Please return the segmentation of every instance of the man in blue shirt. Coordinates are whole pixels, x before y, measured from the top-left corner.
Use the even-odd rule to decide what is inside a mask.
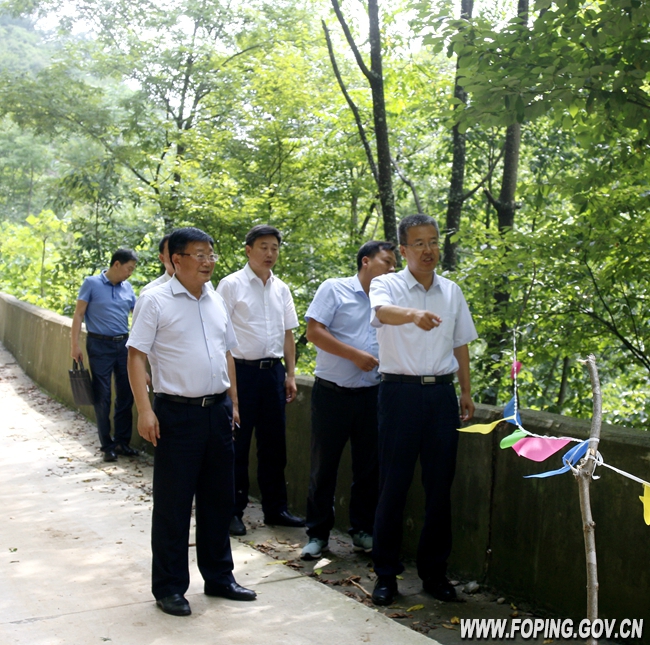
[[[127,280],[134,271],[137,261],[136,253],[130,249],[118,249],[112,256],[110,266],[99,275],[86,278],[80,289],[73,318],[71,333],[71,354],[73,359],[79,362],[84,357],[79,342],[82,321],[85,319],[87,334],[86,346],[92,378],[95,411],[103,459],[107,462],[117,461],[117,453],[133,457],[139,452],[129,446],[132,433],[132,412],[133,398],[127,374],[127,360],[128,318],[135,305],[136,299],[132,286]],[[111,403],[111,374],[115,377],[114,437],[111,439],[110,409]]]
[[[370,303],[368,295],[372,278],[394,271],[396,260],[393,243],[369,241],[360,248],[357,255],[358,275],[351,277],[326,280],[319,288],[306,314],[308,339],[317,346],[316,378],[312,393],[311,469],[306,522],[309,541],[302,551],[301,558],[307,560],[319,558],[327,546],[330,531],[334,524],[334,501],[337,473],[342,452],[347,441],[351,444],[353,480],[350,502],[350,531],[355,549],[370,552],[378,490],[377,441],[377,396],[379,384],[377,332],[370,325]]]

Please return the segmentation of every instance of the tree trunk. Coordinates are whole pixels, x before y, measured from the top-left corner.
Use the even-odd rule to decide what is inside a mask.
[[[442,265],[444,270],[454,271],[457,266],[457,250],[458,242],[451,239],[460,229],[461,216],[464,199],[464,181],[466,161],[466,135],[460,132],[458,123],[452,129],[453,151],[453,157],[446,220],[446,230]],[[461,19],[468,20],[472,18],[473,0],[462,0],[461,7]],[[465,104],[467,100],[467,93],[459,83],[458,77],[456,77],[454,96]]]
[[[384,227],[384,239],[397,245],[397,227],[392,179],[392,169],[384,91],[379,13],[377,0],[368,0],[370,50],[371,54],[371,78],[370,83],[372,92],[373,110],[377,155],[378,183],[378,189]]]
[[[582,460],[578,466],[578,472],[575,476],[578,482],[585,548],[587,576],[587,618],[593,623],[598,617],[598,594],[599,586],[597,572],[597,563],[595,537],[595,523],[592,516],[590,501],[590,484],[595,466],[594,458],[596,454],[600,438],[602,415],[602,404],[600,383],[594,354],[588,356],[586,363],[591,378],[593,398],[593,412],[589,445],[586,458]],[[597,645],[598,641],[591,637],[586,641],[587,645]]]
[[[376,173],[375,177],[384,228],[384,239],[397,244],[397,228],[394,195],[392,181],[392,165],[385,102],[382,63],[381,37],[378,4],[377,0],[368,0],[369,36],[371,59],[370,69],[367,67],[354,40],[340,8],[338,0],[330,0],[334,10],[358,65],[370,85],[373,104],[373,115],[376,149]],[[342,91],[347,94],[342,82],[337,75]],[[350,98],[346,96],[349,106],[355,111]],[[354,114],[359,128],[358,114]],[[361,134],[364,128],[359,127]],[[331,50],[330,55],[334,64]],[[324,25],[326,36],[327,31]]]
[[[504,161],[501,188],[498,201],[486,190],[486,195],[497,212],[498,229],[502,238],[514,227],[515,213],[518,206],[515,201],[521,136],[521,124],[515,123],[507,127],[504,148]],[[496,405],[503,371],[503,351],[508,345],[508,327],[506,321],[506,309],[510,299],[510,295],[507,285],[507,275],[501,275],[496,279],[494,308],[492,315],[501,321],[499,330],[487,336],[487,354],[488,387],[482,398],[483,403]],[[526,24],[528,16],[528,0],[518,0],[518,16],[522,24]]]

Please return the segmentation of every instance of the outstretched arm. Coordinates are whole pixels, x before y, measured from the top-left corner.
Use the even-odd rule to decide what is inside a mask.
[[[393,325],[401,325],[411,323],[426,331],[428,331],[440,325],[442,320],[438,315],[430,311],[411,308],[399,307],[395,305],[381,305],[376,308],[376,317],[382,324]]]

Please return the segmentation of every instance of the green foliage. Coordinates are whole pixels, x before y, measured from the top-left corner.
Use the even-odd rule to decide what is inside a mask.
[[[269,222],[282,230],[285,239],[276,271],[292,288],[301,322],[297,337],[304,340],[304,313],[322,279],[353,273],[356,248],[382,231],[375,185],[350,112],[333,77],[320,25],[321,4],[256,0],[246,6],[188,0],[176,3],[78,0],[55,32],[42,33],[31,19],[0,18],[0,227],[0,288],[42,306],[70,314],[81,279],[102,269],[116,246],[134,247],[141,258],[132,280],[136,289],[159,274],[157,240],[172,227],[190,223],[212,233],[219,256],[214,281],[244,265],[244,234],[254,223]],[[522,404],[581,417],[591,414],[591,389],[579,359],[593,351],[600,366],[606,421],[647,425],[650,333],[648,326],[649,171],[647,2],[537,2],[525,26],[513,19],[514,2],[482,3],[472,22],[454,19],[452,2],[398,3],[382,7],[386,104],[393,153],[401,175],[413,184],[425,211],[444,220],[452,155],[450,127],[457,122],[466,136],[465,201],[459,242],[460,266],[451,277],[463,287],[482,338],[501,333],[504,351],[490,357],[483,341],[472,344],[474,390],[478,399],[492,384],[486,380],[495,360],[502,366],[498,403],[511,398],[508,360],[512,358],[512,330],[517,329]],[[505,126],[523,123],[515,227],[501,235],[481,187],[497,195]],[[340,53],[336,58],[368,132],[372,130],[372,105],[367,85],[354,62]],[[396,209],[402,217],[416,209],[412,188],[395,173]],[[59,2],[13,0],[3,6],[49,16]],[[314,349],[299,341],[300,370],[313,370]],[[469,98],[467,108],[453,94],[456,64]],[[510,298],[495,310],[494,293],[505,284]],[[361,13],[351,13],[354,34],[366,33]],[[417,11],[413,34],[403,28],[405,17]],[[338,53],[348,49],[334,36]]]
[[[32,304],[62,312],[62,304],[68,300],[71,276],[62,270],[61,262],[62,258],[61,251],[71,241],[66,224],[57,218],[52,211],[42,211],[38,216],[30,215],[24,224],[5,222],[0,225],[0,289]]]

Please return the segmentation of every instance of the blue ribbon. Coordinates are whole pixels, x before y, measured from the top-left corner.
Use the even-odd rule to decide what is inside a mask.
[[[543,473],[524,476],[524,478],[545,478],[565,473],[569,471],[571,466],[575,466],[579,460],[583,458],[587,451],[589,440],[585,440],[575,446],[565,453],[562,460],[565,465],[561,468],[553,471],[548,471]]]
[[[505,407],[503,411],[503,416],[506,421],[511,424],[516,425],[522,425],[520,416],[518,410],[515,421],[515,396],[510,401]],[[509,420],[508,417],[512,417]]]

